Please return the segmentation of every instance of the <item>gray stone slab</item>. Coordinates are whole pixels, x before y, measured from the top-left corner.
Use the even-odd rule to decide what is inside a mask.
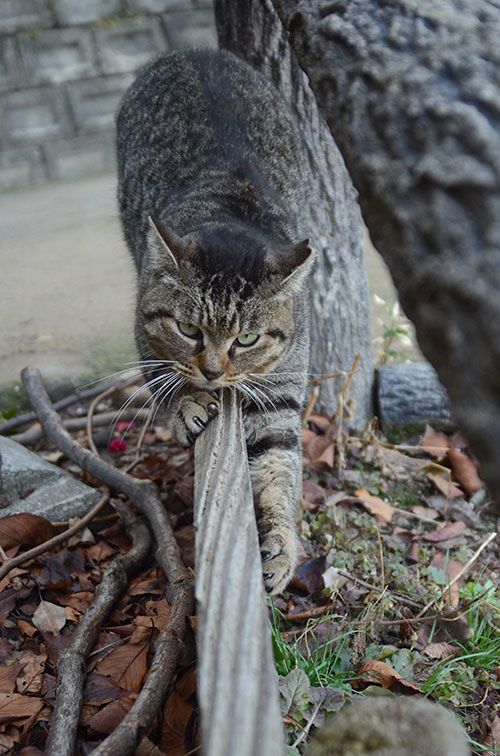
[[[40,28],[45,28],[51,25],[53,20],[47,4],[42,0],[1,0],[0,17],[0,33],[11,33],[22,29],[33,30]]]
[[[25,512],[42,516],[53,521],[67,520],[71,517],[80,517],[99,500],[100,493],[82,483],[61,469],[51,464],[32,452],[8,438],[0,436],[0,502],[3,506],[0,510],[0,516]]]
[[[29,148],[10,150],[4,150],[0,152],[0,192],[40,183],[48,179],[48,175],[40,148]]]
[[[22,64],[20,55],[14,38],[10,37],[2,37],[0,40],[0,91],[12,90],[23,86],[27,86],[28,82]]]
[[[106,76],[66,85],[78,132],[84,132],[114,129],[114,116],[120,99],[126,89],[132,82],[134,78],[134,73]]]
[[[110,131],[58,140],[43,146],[50,178],[55,179],[63,179],[100,173],[115,168],[115,144],[114,129]]]
[[[0,136],[3,147],[15,147],[27,145],[35,145],[51,139],[68,136],[73,130],[65,93],[59,87],[41,87],[13,92],[0,95]]]
[[[201,9],[188,12],[180,12],[161,15],[170,47],[173,49],[188,47],[217,47],[218,44],[213,11],[210,9]]]
[[[98,71],[96,67],[95,54],[91,34],[88,29],[67,28],[48,30],[43,32],[32,38],[24,38],[19,41],[20,50],[26,70],[31,82],[35,84],[58,83],[97,75]]]
[[[108,74],[130,72],[135,71],[154,57],[156,53],[163,52],[168,49],[167,41],[159,18],[152,17],[126,20],[111,28],[99,28],[94,31],[99,58],[103,71]]]
[[[92,22],[117,15],[122,12],[122,0],[56,0],[54,4],[54,10],[58,23],[62,25],[74,25]]]

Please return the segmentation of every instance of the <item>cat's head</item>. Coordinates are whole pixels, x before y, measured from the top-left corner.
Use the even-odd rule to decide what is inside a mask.
[[[213,227],[181,238],[162,224],[151,219],[149,244],[153,265],[153,272],[139,306],[138,315],[142,330],[141,342],[147,347],[148,356],[169,361],[173,370],[201,388],[218,388],[240,383],[253,374],[264,374],[272,371],[286,351],[294,332],[293,297],[302,287],[313,262],[314,255],[308,240],[273,250],[264,239],[236,226]]]

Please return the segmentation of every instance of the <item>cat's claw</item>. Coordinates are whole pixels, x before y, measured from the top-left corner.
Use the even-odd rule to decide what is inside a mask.
[[[266,592],[270,594],[276,594],[280,593],[285,589],[293,574],[295,565],[295,547],[294,540],[288,538],[284,538],[281,534],[271,532],[265,538],[261,544],[261,556],[263,568],[263,576]]]
[[[206,428],[209,423],[219,412],[219,401],[217,396],[213,393],[205,391],[198,391],[194,390],[181,396],[178,402],[175,414],[171,422],[173,432],[178,441],[185,446],[189,446],[193,444],[200,433]]]

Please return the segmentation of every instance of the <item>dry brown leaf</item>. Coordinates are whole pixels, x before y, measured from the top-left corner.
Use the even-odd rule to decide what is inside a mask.
[[[0,724],[4,724],[17,721],[22,721],[37,715],[42,708],[43,702],[40,698],[13,693],[0,693]]]
[[[164,706],[161,748],[171,756],[184,756],[185,752],[184,743],[184,735],[192,714],[193,708],[175,689],[169,696]]]
[[[37,628],[30,623],[26,621],[22,620],[17,620],[17,625],[20,631],[25,635],[29,637],[33,637],[37,631]]]
[[[18,693],[27,694],[40,693],[43,680],[43,673],[45,669],[45,664],[47,660],[47,655],[44,651],[44,646],[41,645],[42,652],[39,654],[30,653],[29,656],[23,658],[28,658],[22,670],[22,673],[18,676],[16,685]]]
[[[16,749],[13,747],[20,743],[21,739],[21,734],[18,728],[10,724],[5,726],[0,734],[0,753],[3,754],[13,753]]]
[[[491,753],[500,753],[500,716],[498,713],[489,723],[489,731],[483,743],[489,747],[496,749]]]
[[[24,665],[18,661],[7,666],[0,666],[0,693],[10,693],[14,692],[16,680]]]
[[[441,458],[445,457],[450,447],[450,443],[448,438],[443,432],[437,432],[429,425],[427,425],[421,441],[421,447],[426,453],[435,458]]]
[[[33,624],[42,632],[49,632],[55,635],[59,635],[61,630],[65,625],[67,620],[64,607],[42,600],[32,617]]]
[[[143,736],[137,747],[135,751],[134,756],[167,756],[167,754],[159,748],[147,737]]]
[[[461,651],[459,647],[447,642],[431,642],[423,649],[423,653],[429,657],[435,659],[443,659],[460,655]]]
[[[380,684],[384,689],[397,688],[403,688],[417,692],[423,692],[413,683],[405,679],[387,663],[382,661],[367,659],[362,664],[353,687],[359,687],[359,682],[365,682],[371,684]]]
[[[439,492],[443,494],[448,499],[463,497],[463,492],[451,482],[449,478],[446,474],[428,473],[427,476]]]
[[[0,518],[0,546],[5,549],[19,545],[32,547],[42,543],[57,535],[58,531],[53,524],[44,518],[39,516],[26,513],[10,515]]]
[[[86,719],[85,724],[96,731],[104,734],[108,734],[114,731],[133,705],[136,696],[127,695],[122,697],[118,700],[113,701],[105,706],[94,714]]]
[[[466,527],[464,522],[460,521],[452,522],[442,527],[436,529],[428,533],[423,534],[422,538],[437,544],[442,544],[448,541],[455,539],[465,531]]]
[[[385,502],[379,497],[371,495],[366,489],[360,488],[355,493],[363,505],[370,513],[375,515],[378,522],[383,525],[390,523],[394,514],[394,507],[389,503]]]
[[[479,489],[484,487],[484,483],[479,477],[477,465],[469,456],[459,449],[451,449],[448,452],[448,457],[454,476],[468,494],[472,494]]]
[[[102,675],[107,675],[123,688],[132,691],[140,691],[147,669],[147,658],[148,644],[139,645],[129,643],[114,649],[109,653],[98,661],[93,670]]]

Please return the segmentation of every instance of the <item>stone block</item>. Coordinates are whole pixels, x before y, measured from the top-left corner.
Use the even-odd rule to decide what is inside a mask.
[[[0,154],[0,192],[9,191],[13,189],[40,183],[48,179],[48,176],[40,148],[35,147],[15,150],[3,150]]]
[[[59,24],[68,26],[88,23],[118,15],[122,13],[122,0],[55,0],[54,7],[54,11]]]
[[[101,28],[95,30],[95,38],[102,69],[106,74],[131,72],[136,70],[153,58],[156,53],[163,52],[167,49],[167,42],[159,18],[140,18],[123,21],[113,28]]]
[[[49,30],[41,33],[33,38],[25,38],[20,40],[20,49],[27,74],[32,84],[58,83],[97,75],[91,34],[88,29],[65,29]]]
[[[193,7],[193,0],[126,0],[126,9],[131,14],[155,14],[172,11],[187,11]]]
[[[92,132],[114,128],[114,117],[119,101],[125,90],[132,82],[135,74],[131,73],[96,78],[67,85],[67,90],[78,132]]]
[[[53,22],[52,16],[46,3],[42,0],[1,0],[0,19],[0,33],[12,33],[22,29],[29,30],[34,30],[51,26]]]
[[[213,11],[210,9],[201,9],[190,12],[180,12],[169,14],[163,14],[162,18],[171,50],[186,47],[217,47],[218,44]]]
[[[63,470],[50,463],[8,438],[0,436],[0,498],[2,506],[0,516],[25,512],[41,516],[53,521],[67,520],[72,517],[81,517],[100,499],[100,493],[95,489],[90,488]]]
[[[10,37],[2,37],[0,40],[0,91],[12,90],[27,85],[27,82],[20,56],[15,40]]]
[[[44,145],[43,149],[47,163],[50,179],[64,179],[104,172],[115,168],[115,136],[113,131],[63,139]]]
[[[51,139],[68,136],[72,131],[72,124],[64,92],[56,87],[41,87],[41,88],[22,90],[5,94],[0,96],[0,135],[3,147],[14,147],[39,144]]]

